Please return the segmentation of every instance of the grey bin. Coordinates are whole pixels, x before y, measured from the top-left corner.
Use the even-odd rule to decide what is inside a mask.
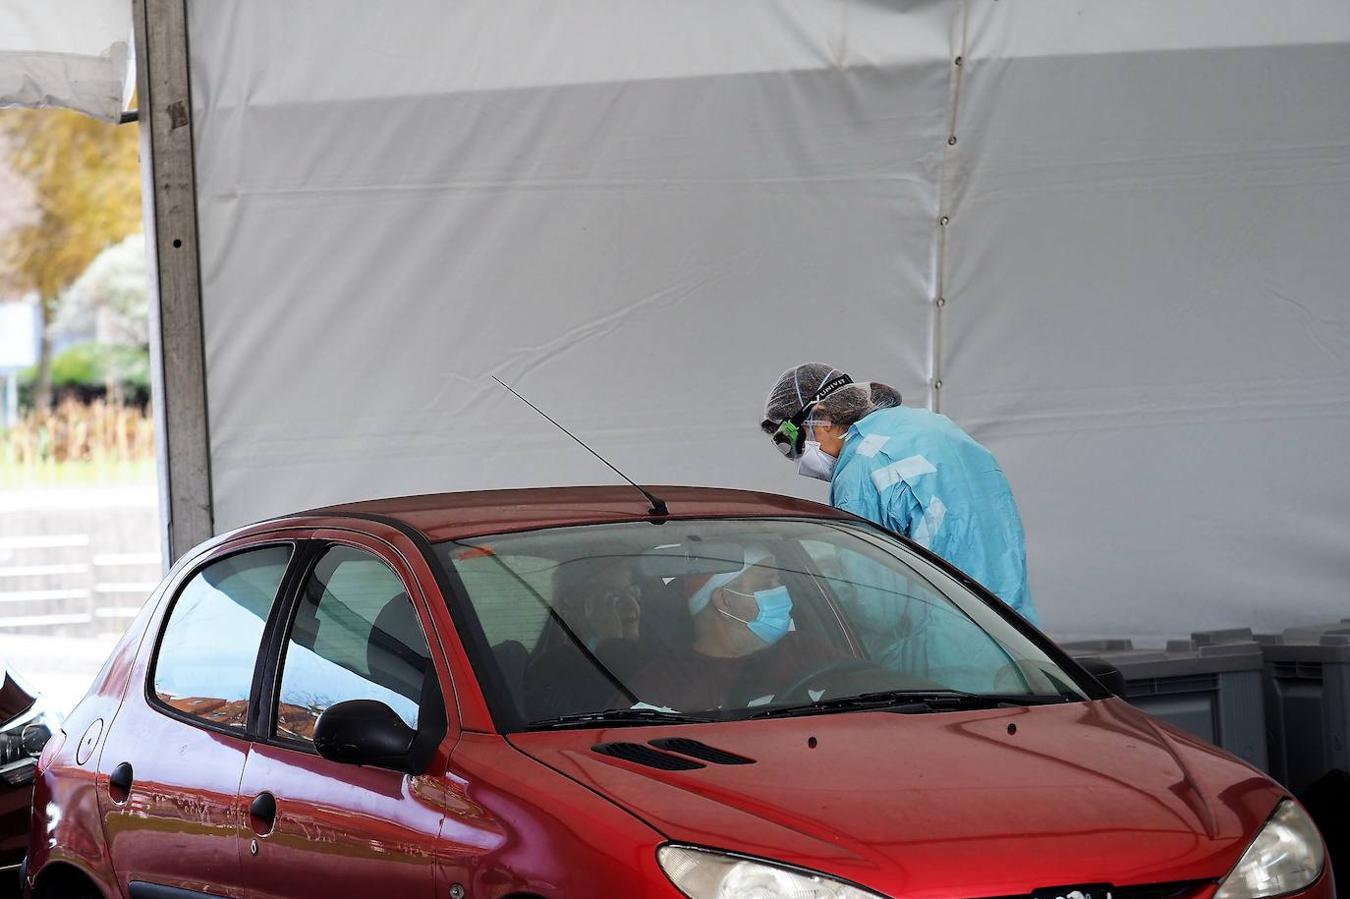
[[[1131,641],[1117,639],[1061,643],[1071,656],[1100,658],[1119,668],[1126,682],[1126,699],[1139,709],[1222,748],[1265,771],[1268,763],[1262,682],[1263,650],[1248,628],[1194,633],[1190,640],[1169,641],[1165,649],[1135,649]]]
[[[1350,770],[1350,618],[1339,622],[1312,627],[1287,629],[1281,636],[1259,636],[1265,656],[1268,729],[1271,773],[1297,795],[1323,775],[1334,769]]]

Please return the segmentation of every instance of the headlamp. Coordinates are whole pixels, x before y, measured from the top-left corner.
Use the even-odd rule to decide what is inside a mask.
[[[658,850],[658,861],[665,872],[679,889],[691,899],[766,899],[789,896],[799,899],[880,899],[876,894],[813,872],[709,850],[679,845],[665,845]]]
[[[1325,863],[1324,847],[1319,833],[1306,812],[1295,802],[1286,800],[1276,810],[1249,846],[1238,863],[1222,881],[1214,899],[1264,899],[1303,890],[1315,882],[1321,874]]]

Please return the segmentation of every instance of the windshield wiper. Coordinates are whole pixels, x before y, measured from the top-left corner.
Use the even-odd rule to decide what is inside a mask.
[[[530,729],[557,729],[599,726],[635,726],[676,723],[706,723],[717,719],[657,709],[634,709],[630,708],[571,714],[536,720],[527,723],[526,727]]]
[[[1065,703],[1076,700],[1065,697],[1034,694],[980,694],[954,690],[899,690],[871,692],[852,696],[821,700],[806,704],[770,708],[749,717],[756,718],[784,717],[845,711],[878,710],[908,713],[917,713],[971,709],[1027,706]]]

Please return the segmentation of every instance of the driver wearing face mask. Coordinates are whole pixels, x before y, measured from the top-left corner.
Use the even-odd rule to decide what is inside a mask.
[[[693,623],[693,641],[687,649],[655,660],[638,674],[633,683],[635,692],[644,702],[688,712],[752,705],[764,701],[838,653],[796,631],[792,615],[794,606],[788,587],[781,582],[775,558],[764,548],[749,548],[741,570],[720,574],[685,578],[682,583]]]

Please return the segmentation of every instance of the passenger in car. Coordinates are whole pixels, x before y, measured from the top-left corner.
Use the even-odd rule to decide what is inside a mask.
[[[555,613],[546,624],[525,670],[524,683],[529,715],[533,719],[593,711],[615,706],[621,692],[614,680],[622,684],[640,663],[636,644],[641,635],[642,595],[627,557],[574,559],[560,564],[555,573],[552,605]],[[613,680],[596,667],[596,660],[612,673]]]
[[[633,692],[645,703],[685,711],[737,708],[770,702],[772,697],[838,653],[819,639],[796,630],[792,615],[793,599],[780,579],[775,558],[763,549],[748,548],[742,569],[724,574],[691,576],[682,580],[693,625],[693,643],[685,649],[675,648],[649,661],[632,680]]]

